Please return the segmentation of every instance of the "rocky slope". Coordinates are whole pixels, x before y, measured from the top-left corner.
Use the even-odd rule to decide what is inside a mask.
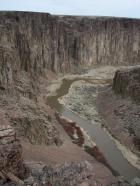
[[[140,99],[140,69],[138,66],[137,68],[133,68],[125,70],[120,70],[116,71],[113,81],[113,85],[111,86],[107,86],[103,89],[100,92],[97,99],[97,105],[100,116],[104,119],[106,123],[105,126],[107,130],[111,133],[114,138],[118,140],[121,144],[125,146],[131,151],[136,154],[137,154],[138,158],[137,162],[137,166],[140,167],[140,105],[139,107]],[[124,156],[126,156],[125,153]]]
[[[140,111],[139,107],[140,101],[140,68],[132,68],[134,69],[116,71],[115,76],[113,80],[113,86],[112,88],[115,94],[123,96],[121,97],[124,98],[129,98],[133,101],[136,103],[133,103],[132,101],[131,105],[129,105],[126,113],[126,109],[121,109],[123,110],[117,109],[114,111],[116,115],[120,115],[124,120],[124,118],[126,119],[127,112],[131,113],[130,114],[131,115],[127,116],[126,124],[127,122],[126,126],[129,131],[130,135],[134,135],[133,143],[137,146],[140,151]],[[130,122],[134,124],[132,126],[130,123]],[[130,111],[131,109],[131,112]]]

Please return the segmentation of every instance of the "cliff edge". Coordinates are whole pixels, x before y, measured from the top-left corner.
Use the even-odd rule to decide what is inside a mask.
[[[139,68],[135,68],[127,70],[122,70],[116,71],[115,76],[113,80],[113,89],[115,93],[115,94],[119,94],[123,96],[123,98],[125,98],[129,97],[133,100],[138,103],[140,103],[140,66]]]

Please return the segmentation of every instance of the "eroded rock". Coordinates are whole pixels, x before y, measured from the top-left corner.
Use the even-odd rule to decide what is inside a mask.
[[[135,68],[127,70],[120,70],[116,71],[115,76],[113,80],[113,89],[116,94],[119,94],[123,96],[123,98],[125,98],[129,97],[133,100],[138,103],[140,103],[140,67],[136,67],[138,68]]]
[[[15,183],[19,184],[23,183],[20,179],[26,178],[24,177],[28,175],[28,171],[24,163],[22,155],[22,148],[19,140],[14,128],[10,126],[6,126],[8,127],[1,127],[0,130],[0,182],[3,183],[8,179],[15,182]]]

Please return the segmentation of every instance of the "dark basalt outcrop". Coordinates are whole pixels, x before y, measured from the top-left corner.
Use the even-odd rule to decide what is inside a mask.
[[[130,97],[133,100],[138,103],[140,103],[140,66],[139,68],[135,68],[127,70],[120,70],[116,71],[115,76],[113,80],[113,89],[116,94],[121,94],[123,97],[124,98]]]

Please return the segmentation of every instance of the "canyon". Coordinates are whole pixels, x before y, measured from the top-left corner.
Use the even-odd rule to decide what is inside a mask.
[[[4,162],[7,157],[9,164],[0,165],[0,174],[1,184],[5,185],[10,183],[6,183],[7,180],[15,181],[19,184],[27,185],[24,181],[24,184],[20,179],[25,180],[27,176],[25,173],[30,174],[31,180],[27,180],[28,185],[43,185],[54,185],[51,181],[51,176],[57,173],[55,165],[64,172],[68,172],[65,178],[70,178],[69,173],[80,169],[81,178],[76,172],[75,181],[71,182],[71,186],[76,183],[80,185],[108,185],[113,183],[122,185],[127,184],[121,177],[114,177],[110,171],[103,165],[99,163],[75,144],[73,144],[71,140],[55,118],[55,112],[47,103],[46,98],[52,81],[60,78],[64,78],[67,73],[78,75],[82,73],[86,73],[91,68],[97,68],[97,73],[95,77],[100,77],[102,70],[98,72],[98,67],[110,65],[116,68],[120,66],[134,66],[140,64],[140,19],[106,17],[80,16],[68,16],[52,15],[48,13],[20,12],[6,12],[0,12],[0,151],[2,158],[0,156],[0,161]],[[137,115],[134,127],[131,127],[127,120],[127,128],[131,134],[129,143],[125,143],[122,136],[115,132],[109,131],[120,140],[124,146],[134,145],[132,151],[138,155],[139,143],[139,125],[137,124],[139,120],[139,111],[140,93],[139,89],[140,85],[140,71],[138,67],[130,70],[112,72],[111,79],[115,73],[112,89],[107,94],[99,93],[97,100],[98,109],[101,116],[111,128],[111,121],[109,117],[111,110],[109,111],[108,102],[111,97],[111,91],[127,100],[127,98],[135,102],[128,105],[125,112],[134,104]],[[9,153],[13,153],[13,149],[15,149],[15,154],[13,157],[18,161],[13,163],[13,159],[9,160],[10,155],[7,154],[7,148]],[[3,134],[2,130],[14,132],[9,136]],[[60,186],[64,178],[62,173],[60,180]],[[115,111],[120,116],[116,107],[112,107]],[[2,143],[3,138],[6,138],[6,144]],[[45,165],[54,167],[52,168],[44,167]],[[66,179],[65,185],[70,183]],[[41,182],[35,180],[36,176]],[[108,109],[108,114],[103,112]],[[135,137],[134,144],[133,144],[133,137]],[[31,172],[35,176],[31,177]],[[50,168],[52,173],[49,174]],[[10,171],[9,175],[6,171]],[[50,180],[46,176],[47,173]],[[3,126],[8,128],[3,129]],[[66,166],[62,167],[63,163]],[[20,143],[22,146],[22,153],[21,148]],[[82,163],[86,161],[90,162]],[[88,174],[89,170],[90,176]]]

